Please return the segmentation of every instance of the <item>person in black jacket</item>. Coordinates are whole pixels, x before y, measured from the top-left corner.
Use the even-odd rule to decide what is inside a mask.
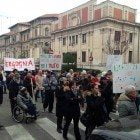
[[[11,81],[12,81],[15,74],[12,72],[10,72],[8,76],[7,74],[6,80],[6,84],[8,91],[9,89],[9,85]]]
[[[105,100],[105,104],[107,109],[108,117],[111,121],[111,118],[109,116],[110,112],[114,111],[113,110],[114,105],[113,94],[113,88],[112,75],[107,74],[106,76],[108,80],[106,85],[104,89],[102,91],[102,96]]]
[[[0,106],[3,102],[3,91],[4,85],[3,76],[1,72],[0,75]]]
[[[87,87],[86,94],[87,94],[86,99],[87,106],[85,114],[86,112],[89,116],[88,119],[88,123],[86,127],[85,136],[85,140],[89,140],[88,139],[91,134],[93,130],[96,126],[100,126],[104,124],[107,120],[107,111],[105,105],[104,100],[103,98],[98,95],[100,95],[99,92],[98,85]]]
[[[13,78],[13,80],[11,80],[10,84],[9,82],[9,96],[11,107],[11,111],[13,115],[13,110],[16,104],[16,99],[19,92],[20,86],[21,86],[20,79],[20,75],[17,73],[16,73]]]
[[[28,72],[23,81],[23,86],[27,88],[27,90],[32,98],[33,98],[33,86],[32,73],[30,72]]]
[[[65,83],[64,83],[62,80],[56,90],[55,94],[56,98],[56,109],[57,123],[57,131],[58,133],[62,133],[62,123],[64,115],[65,103],[66,103],[64,89],[63,91],[63,87]]]
[[[74,83],[70,82],[68,87],[67,84],[64,88],[65,95],[66,101],[64,114],[65,118],[65,122],[66,121],[64,125],[63,132],[63,138],[66,140],[68,140],[67,135],[69,126],[73,118],[74,124],[74,131],[76,140],[81,140],[80,131],[79,133],[79,128],[78,123],[79,125],[80,112],[80,108],[79,104],[82,99],[80,95],[79,96],[76,88],[76,87]]]
[[[0,73],[0,106],[3,102],[3,85],[4,87],[3,77],[2,73]],[[0,124],[0,128],[2,128],[4,126]]]

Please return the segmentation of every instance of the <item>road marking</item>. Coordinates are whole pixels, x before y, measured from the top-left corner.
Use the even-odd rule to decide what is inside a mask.
[[[43,119],[38,119],[36,122],[39,126],[49,134],[56,140],[62,140],[63,138],[62,139],[62,134],[60,134],[56,131],[57,125],[51,121],[47,118],[41,118]],[[74,136],[70,134],[68,134],[68,138],[71,140],[75,140]]]
[[[27,130],[20,124],[11,126],[5,128],[13,140],[35,140]]]
[[[80,121],[79,119],[79,128],[84,131],[85,131],[86,128]],[[73,119],[71,123],[74,124]]]

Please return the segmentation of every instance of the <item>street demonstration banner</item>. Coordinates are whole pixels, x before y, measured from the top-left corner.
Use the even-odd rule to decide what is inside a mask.
[[[136,87],[136,90],[140,90],[140,64],[123,64],[121,65],[114,65],[113,68],[113,93],[122,93],[124,92],[124,88],[128,85],[132,85]]]
[[[108,55],[107,58],[107,62],[106,66],[107,70],[112,70],[113,66],[113,65],[118,64],[116,65],[121,64],[122,64],[122,55]]]
[[[46,70],[44,69],[49,70],[61,70],[62,62],[62,56],[61,55],[49,54],[42,54],[40,57],[40,69]]]
[[[35,66],[34,59],[33,58],[21,59],[8,58],[4,58],[4,70],[7,71],[14,71],[12,70],[17,69],[19,71],[23,71],[25,68],[29,70],[35,70]]]

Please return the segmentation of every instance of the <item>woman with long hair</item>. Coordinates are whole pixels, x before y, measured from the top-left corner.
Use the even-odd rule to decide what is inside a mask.
[[[88,120],[88,121],[85,132],[85,140],[89,140],[88,139],[91,134],[93,130],[96,126],[100,126],[104,124],[105,121],[107,121],[107,113],[105,105],[104,100],[101,96],[100,92],[99,91],[98,85],[93,86],[87,87],[86,94],[87,94],[86,96],[86,100],[87,106],[86,111],[85,113],[89,115]]]

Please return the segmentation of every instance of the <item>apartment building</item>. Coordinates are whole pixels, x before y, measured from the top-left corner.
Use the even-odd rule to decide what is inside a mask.
[[[24,58],[31,57],[35,58],[35,61],[38,66],[39,62],[39,57],[41,53],[47,51],[51,46],[51,27],[52,21],[58,20],[57,14],[45,14],[45,15],[38,17],[28,22],[22,23],[18,23],[10,27],[10,32],[6,34],[1,35],[0,38],[0,59],[1,64],[3,64],[3,59],[4,57],[19,58]]]

